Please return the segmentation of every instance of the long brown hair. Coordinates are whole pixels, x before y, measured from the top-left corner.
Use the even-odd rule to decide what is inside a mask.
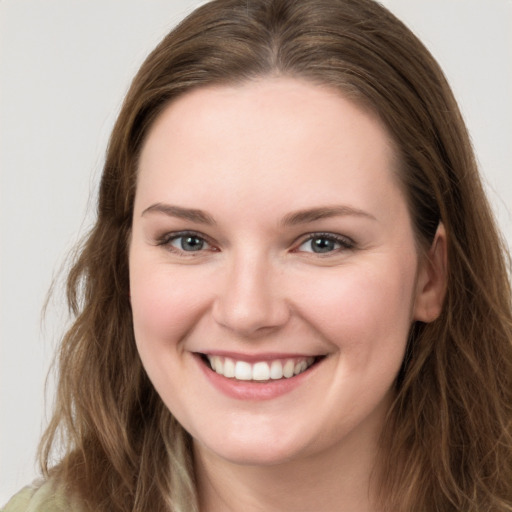
[[[291,76],[337,88],[342,94],[372,108],[385,123],[398,148],[401,180],[406,193],[419,247],[428,248],[441,220],[448,236],[448,288],[441,317],[429,324],[413,324],[404,365],[396,381],[397,394],[383,433],[379,456],[386,469],[380,481],[380,506],[384,511],[512,511],[512,330],[511,293],[504,248],[482,188],[469,139],[454,97],[437,63],[421,43],[400,21],[373,0],[216,0],[200,7],[172,31],[148,57],[132,83],[112,133],[101,182],[96,223],[81,247],[67,282],[68,301],[76,319],[60,346],[58,395],[54,415],[40,445],[42,469],[79,494],[92,511],[125,511],[140,510],[184,512],[198,510],[189,435],[176,422],[151,385],[138,356],[132,331],[127,253],[136,183],[138,155],[151,124],[169,102],[194,88],[215,84],[238,83],[269,75]],[[64,443],[65,456],[50,470],[48,461],[58,440]]]

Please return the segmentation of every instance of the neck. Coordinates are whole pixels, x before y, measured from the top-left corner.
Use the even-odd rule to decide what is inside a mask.
[[[202,446],[195,446],[196,473],[198,485],[201,512],[237,512],[241,510],[245,512],[309,512],[313,510],[319,510],[343,512],[373,512],[377,510],[372,504],[372,485],[377,447],[377,442],[363,445],[346,443],[341,446],[308,456],[273,465],[241,465],[221,458]]]

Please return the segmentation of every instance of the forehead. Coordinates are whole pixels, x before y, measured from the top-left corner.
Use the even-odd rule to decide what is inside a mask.
[[[385,142],[391,150],[393,143],[384,125],[373,111],[361,101],[350,100],[334,87],[314,83],[301,79],[286,77],[265,77],[232,85],[207,86],[194,89],[172,101],[156,119],[149,131],[144,148],[148,145],[148,139],[155,139],[155,132],[167,131],[166,136],[207,135],[208,128],[214,127],[215,136],[231,135],[262,136],[261,129],[271,138],[276,138],[279,128],[286,127],[286,132],[279,135],[304,133],[308,129],[325,127],[323,137],[327,142],[341,129],[365,129],[367,138],[378,131],[380,138],[386,138]],[[228,132],[235,126],[244,127],[242,132]],[[273,129],[269,132],[268,127],[271,122]],[[289,123],[294,121],[298,122],[293,126]],[[328,132],[331,127],[334,131]]]
[[[167,186],[171,196],[178,189],[182,195],[208,198],[212,189],[228,197],[248,200],[258,194],[270,193],[277,186],[297,191],[291,201],[299,202],[306,197],[313,201],[317,194],[324,201],[339,202],[341,190],[346,199],[358,189],[380,187],[382,192],[395,184],[396,152],[385,128],[375,114],[347,99],[336,90],[290,78],[269,78],[234,86],[204,87],[186,94],[167,106],[151,128],[141,154],[137,195],[162,193]]]

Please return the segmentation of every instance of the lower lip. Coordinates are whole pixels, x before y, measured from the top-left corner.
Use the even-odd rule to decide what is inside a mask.
[[[219,391],[228,397],[240,400],[270,400],[289,393],[309,379],[313,372],[315,372],[320,362],[317,362],[301,374],[292,377],[260,382],[254,381],[243,381],[225,377],[217,373],[207,366],[200,356],[196,355],[195,357],[202,371],[211,384]]]

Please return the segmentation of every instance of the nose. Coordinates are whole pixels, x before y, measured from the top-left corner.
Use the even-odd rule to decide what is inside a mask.
[[[227,266],[221,290],[216,297],[213,307],[213,316],[216,322],[239,336],[247,338],[262,336],[278,329],[286,324],[290,315],[289,306],[281,285],[280,272],[264,257],[241,256],[235,259]]]

